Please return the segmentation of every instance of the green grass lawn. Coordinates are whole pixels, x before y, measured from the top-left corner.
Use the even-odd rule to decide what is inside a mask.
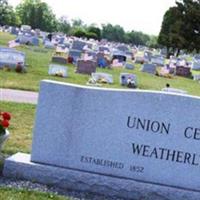
[[[7,140],[3,149],[3,153],[6,155],[11,155],[16,153],[19,152],[29,153],[31,149],[32,137],[32,131],[34,123],[35,110],[35,106],[30,104],[23,104],[8,102],[0,102],[0,107],[2,111],[6,111],[11,113],[12,117],[11,122],[10,120],[10,125],[9,129],[10,135],[9,139]]]
[[[63,197],[56,195],[48,193],[35,192],[31,191],[23,190],[19,190],[8,188],[0,188],[0,199],[3,200],[70,200],[72,198]]]
[[[48,75],[48,68],[50,63],[53,50],[46,50],[46,52],[38,52],[34,51],[33,47],[27,46],[23,46],[17,48],[17,49],[26,53],[27,73],[23,74],[19,74],[13,71],[8,72],[6,71],[0,70],[0,87],[5,88],[19,89],[23,90],[38,91],[39,89],[39,84],[41,80],[46,79],[55,80],[64,82],[80,84],[85,86],[90,76],[75,73],[75,67],[72,65],[68,65],[68,70],[69,78],[61,78]],[[145,73],[144,73],[139,70],[141,66],[137,64],[136,69],[132,70],[120,69],[97,69],[98,72],[103,72],[112,74],[114,79],[114,84],[108,85],[103,85],[103,87],[118,88],[123,88],[119,82],[119,77],[120,73],[124,72],[133,73],[137,75],[139,85],[138,86],[139,89],[156,90],[161,90],[168,82],[172,87],[182,89],[188,91],[189,94],[200,96],[200,83],[196,82],[191,79],[179,77],[175,77],[171,79],[159,77]],[[6,45],[8,41],[15,37],[7,33],[0,33],[0,45]],[[42,47],[36,47],[35,49],[42,49]],[[194,73],[199,73],[198,71]]]

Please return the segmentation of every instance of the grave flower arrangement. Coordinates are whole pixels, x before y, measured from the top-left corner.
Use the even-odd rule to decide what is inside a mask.
[[[10,113],[6,112],[0,112],[0,136],[1,136],[6,134],[6,130],[9,126],[9,122],[11,118],[11,117]]]

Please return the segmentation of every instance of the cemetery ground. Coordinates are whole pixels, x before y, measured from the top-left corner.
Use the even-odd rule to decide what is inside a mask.
[[[58,196],[51,194],[44,193],[38,192],[33,192],[25,190],[20,190],[9,188],[0,188],[0,199],[11,200],[28,200],[26,199],[35,200],[67,200],[70,198],[66,198],[59,196]]]
[[[68,77],[66,78],[57,77],[48,75],[48,70],[52,55],[54,51],[45,49],[42,47],[23,46],[16,48],[19,50],[26,53],[27,73],[17,73],[14,71],[8,71],[0,70],[0,87],[3,88],[17,89],[22,90],[35,91],[39,91],[39,84],[41,80],[46,79],[78,84],[85,85],[88,80],[89,80],[89,76],[75,73],[75,68],[72,64],[68,64]],[[171,79],[167,78],[159,77],[145,73],[140,71],[141,65],[139,64],[135,64],[135,69],[133,70],[122,69],[118,68],[114,69],[105,69],[97,68],[97,72],[103,72],[108,73],[113,75],[114,83],[112,84],[104,84],[103,87],[118,88],[127,88],[121,86],[119,82],[119,75],[123,72],[132,73],[136,75],[138,80],[138,89],[156,90],[160,90],[165,87],[166,83],[170,83],[171,87],[181,89],[186,91],[192,95],[200,96],[199,83],[190,79],[176,76]],[[0,33],[0,45],[6,46],[9,41],[15,37],[7,33]],[[193,71],[195,74],[200,72]]]
[[[48,75],[48,69],[52,54],[53,54],[53,50],[48,50],[41,47],[22,46],[17,48],[17,49],[26,53],[27,73],[17,73],[14,71],[8,71],[0,70],[0,88],[5,88],[32,91],[39,91],[39,85],[41,80],[46,79],[78,84],[85,85],[89,78],[89,75],[75,74],[75,66],[67,64],[69,77],[67,78],[61,78]],[[12,155],[18,152],[31,153],[32,134],[34,123],[34,119],[36,107],[35,105],[9,102],[0,102],[0,109],[12,113],[12,118],[11,125],[9,128],[11,135],[8,141],[6,142],[2,152],[5,157]],[[121,88],[127,89],[126,87],[122,87],[119,82],[119,76],[121,72],[133,73],[137,75],[138,81],[138,89],[156,90],[160,91],[168,83],[174,88],[185,90],[191,95],[200,96],[199,83],[188,78],[184,78],[176,76],[172,79],[154,76],[140,71],[141,64],[135,64],[136,68],[133,70],[119,69],[102,69],[98,68],[97,71],[112,74],[114,79],[114,84],[106,84],[102,87]],[[50,193],[43,193],[25,190],[19,190],[7,187],[0,187],[0,199],[17,199],[15,200],[28,199],[32,200],[41,199],[51,199],[60,200],[69,199],[69,198],[57,196]],[[0,33],[0,46],[7,46],[7,42],[15,38],[7,33]],[[3,164],[1,162],[1,166],[0,170],[2,171]],[[192,72],[196,74],[200,72]]]

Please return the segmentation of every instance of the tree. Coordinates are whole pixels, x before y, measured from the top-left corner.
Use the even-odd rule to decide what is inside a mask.
[[[92,38],[100,40],[101,38],[101,29],[93,25],[90,25],[87,29],[88,33],[91,33],[89,35],[93,36],[92,37]]]
[[[172,54],[176,52],[177,57],[180,51],[180,50],[184,49],[190,52],[195,51],[193,50],[199,51],[200,49],[200,11],[199,13],[200,7],[200,0],[183,0],[176,2],[177,5],[168,9],[165,14],[163,20],[161,30],[158,39],[159,44],[163,45],[163,46],[167,47],[168,53],[169,56],[171,50]]]
[[[102,38],[108,39],[109,41],[124,42],[125,40],[125,32],[123,28],[121,26],[117,25],[113,26],[112,24],[105,24],[107,25],[102,25]]]
[[[78,18],[79,19],[72,19],[72,26],[75,27],[82,27],[84,25],[82,20]]]
[[[7,0],[0,0],[0,25],[19,25],[20,23],[19,19],[16,15],[16,14],[13,9],[12,6],[9,5]]]
[[[152,36],[154,35],[148,37],[150,37],[150,40],[147,41],[146,45],[151,48],[158,48],[159,46],[158,45],[158,41],[157,43],[158,37],[156,36]]]
[[[69,22],[67,17],[66,16],[62,16],[58,21],[58,31],[62,32],[66,34],[69,34],[71,29],[71,25],[70,22]]]
[[[126,39],[127,41],[125,42],[130,43],[136,45],[146,45],[147,43],[150,39],[150,37],[148,35],[141,32],[133,31],[126,33]]]
[[[177,1],[177,6],[180,11],[182,12],[184,24],[184,37],[187,42],[186,47],[186,49],[190,52],[196,50],[198,53],[200,50],[200,0],[183,0],[178,2]]]
[[[83,28],[79,27],[78,27],[74,29],[73,30],[72,36],[73,35],[77,37],[81,37],[85,38],[86,36],[86,32]]]
[[[33,29],[38,28],[42,30],[51,32],[57,30],[57,22],[56,18],[48,4],[39,0],[23,0],[22,3],[19,4],[16,9],[19,16],[21,20],[22,24],[30,25]]]

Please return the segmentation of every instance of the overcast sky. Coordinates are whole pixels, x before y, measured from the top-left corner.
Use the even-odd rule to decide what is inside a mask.
[[[79,18],[83,20],[87,24],[95,23],[100,26],[103,23],[110,23],[114,25],[118,24],[122,26],[126,31],[134,30],[139,31],[150,34],[158,35],[161,27],[163,16],[165,12],[170,7],[175,5],[175,0],[119,0],[121,1],[113,0],[98,0],[100,1],[92,0],[42,0],[47,3],[48,3],[57,17],[64,15],[69,17],[69,19],[74,18]],[[14,6],[21,2],[21,0],[8,0]]]

